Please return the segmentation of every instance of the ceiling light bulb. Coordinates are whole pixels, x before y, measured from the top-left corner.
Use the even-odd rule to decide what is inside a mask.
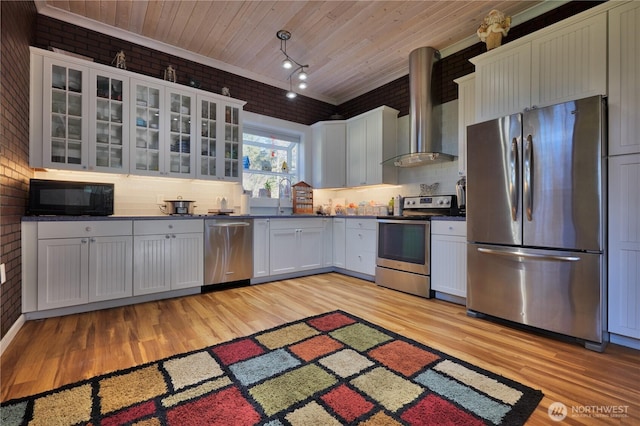
[[[286,95],[288,99],[293,99],[298,95],[295,92],[291,91],[289,91],[289,93],[288,91]]]
[[[303,69],[298,75],[299,80],[305,80],[307,79],[307,75],[305,71]]]
[[[290,58],[285,58],[285,59],[282,63],[283,68],[287,69],[291,69],[293,66],[292,62],[288,59]]]
[[[299,83],[298,86],[299,89],[306,89],[307,87],[307,83],[303,81]]]

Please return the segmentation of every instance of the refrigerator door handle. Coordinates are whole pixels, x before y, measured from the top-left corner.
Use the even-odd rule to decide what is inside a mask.
[[[510,186],[509,190],[511,207],[511,213],[512,221],[517,221],[519,192],[520,183],[519,180],[518,148],[517,142],[517,138],[513,137],[512,141],[510,155]]]
[[[483,248],[476,249],[480,252],[490,254],[511,257],[516,257],[533,258],[541,260],[562,261],[574,262],[580,260],[580,258],[575,256],[569,256],[547,255],[540,254],[528,253],[517,251],[508,251],[491,249]]]
[[[533,147],[532,136],[528,135],[526,139],[524,155],[524,195],[526,216],[528,221],[532,221],[533,199],[532,179],[533,159]]]

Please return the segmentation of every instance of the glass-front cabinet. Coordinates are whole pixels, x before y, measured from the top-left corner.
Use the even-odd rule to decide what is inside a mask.
[[[167,90],[167,103],[169,107],[168,138],[168,163],[166,167],[167,174],[177,176],[195,176],[195,151],[191,148],[195,140],[194,133],[195,129],[192,129],[192,121],[195,111],[195,94],[173,90]]]
[[[225,108],[225,117],[224,126],[225,130],[224,145],[224,175],[226,178],[239,179],[240,168],[239,155],[241,151],[241,140],[242,136],[239,115],[240,117],[240,108],[236,106],[226,105]]]
[[[90,110],[90,115],[93,125],[90,126],[90,150],[89,169],[99,171],[122,173],[129,171],[128,123],[129,111],[128,98],[129,94],[129,77],[91,70],[91,93],[95,93]]]
[[[242,104],[235,104],[211,97],[198,96],[198,107],[199,129],[198,138],[199,154],[197,160],[198,178],[232,181],[241,181],[240,154],[242,150],[242,122],[241,118]]]
[[[29,163],[31,167],[71,170],[80,170],[112,173],[237,181],[241,180],[242,109],[245,102],[228,97],[199,90],[82,59],[31,47],[31,66]]]
[[[43,123],[43,155],[42,162],[44,167],[56,167],[69,169],[86,170],[88,165],[88,148],[89,142],[87,117],[88,105],[88,80],[89,72],[88,68],[77,66],[50,58],[45,58],[43,70]]]
[[[164,88],[159,85],[140,81],[132,80],[131,85],[132,101],[134,112],[131,116],[132,126],[130,141],[131,145],[131,163],[130,167],[133,174],[142,174],[159,175],[164,173],[164,151],[161,142],[161,128],[160,124],[164,118],[163,114],[164,98]]]
[[[195,161],[192,152],[192,144],[195,139],[192,121],[195,108],[195,94],[190,92],[177,90],[148,81],[138,80],[132,80],[131,84],[132,88],[133,106],[131,139],[132,143],[131,156],[131,169],[132,174],[157,175],[170,175],[176,177],[195,177],[194,169]]]
[[[200,123],[199,132],[200,149],[197,164],[198,173],[200,177],[207,178],[217,178],[219,168],[217,167],[218,151],[218,136],[217,132],[218,114],[218,101],[204,98],[200,98],[198,105],[198,114]]]

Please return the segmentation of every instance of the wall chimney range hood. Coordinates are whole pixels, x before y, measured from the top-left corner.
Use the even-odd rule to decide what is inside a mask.
[[[412,51],[409,58],[410,96],[410,153],[398,156],[386,161],[392,161],[397,167],[413,167],[440,162],[453,161],[454,156],[442,152],[441,139],[434,137],[436,125],[433,110],[433,103],[431,86],[433,63],[440,58],[440,53],[432,47],[421,47]]]

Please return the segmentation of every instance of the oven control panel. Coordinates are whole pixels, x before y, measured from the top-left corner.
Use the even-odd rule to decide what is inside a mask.
[[[426,209],[443,208],[447,209],[451,208],[455,201],[453,198],[453,195],[440,195],[436,196],[427,196],[405,197],[403,204],[404,209]]]

